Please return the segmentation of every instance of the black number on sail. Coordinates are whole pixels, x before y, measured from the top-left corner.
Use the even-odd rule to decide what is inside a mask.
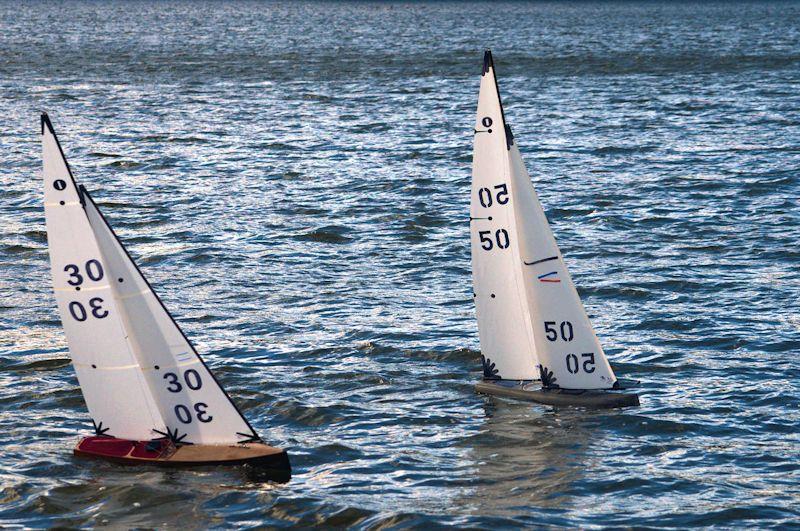
[[[589,373],[593,373],[595,370],[595,360],[594,353],[582,353],[581,356],[584,360],[582,365],[584,372]]]
[[[202,381],[200,376],[198,372],[194,369],[190,369],[184,372],[184,379],[188,387],[193,390],[199,390],[202,386]]]
[[[104,274],[102,266],[100,262],[96,259],[92,259],[86,262],[85,268],[87,276],[93,281],[98,281],[102,279]]]
[[[565,321],[560,324],[560,335],[562,340],[568,342],[574,340],[574,331],[573,326],[570,321]],[[551,321],[544,322],[544,327],[547,339],[552,342],[557,341],[559,337],[559,331],[556,327],[557,322]]]
[[[547,339],[552,342],[557,340],[558,336],[556,329],[554,327],[557,323],[552,321],[544,322],[544,327]]]
[[[68,284],[72,286],[78,286],[83,283],[83,279],[82,275],[80,275],[78,266],[73,264],[69,264],[64,267],[65,272],[69,273],[69,278],[67,281]]]
[[[66,187],[67,186],[65,181],[61,179],[56,179],[53,183],[54,188],[59,191],[63,191]]]
[[[566,363],[568,372],[572,374],[576,374],[579,369],[579,362],[577,356],[574,354],[568,354],[566,357]]]
[[[189,389],[198,390],[202,387],[202,380],[198,372],[194,369],[186,370],[183,375],[185,384]],[[183,386],[181,383],[177,374],[172,372],[164,374],[163,378],[167,381],[168,385],[167,390],[173,393],[177,393],[183,390]]]
[[[493,203],[491,192],[489,189],[484,187],[479,190],[478,195],[479,200],[481,205],[486,208],[491,207]]]
[[[192,419],[191,411],[184,405],[180,404],[175,406],[174,410],[177,417],[179,421],[185,424],[190,424]]]
[[[563,321],[560,326],[561,336],[563,340],[568,342],[574,340],[574,333],[572,324],[567,321]]]
[[[207,411],[208,405],[202,402],[197,402],[193,407],[197,418],[200,422],[205,423],[211,422],[213,420],[213,416],[209,415]],[[192,414],[188,407],[182,404],[178,404],[174,408],[176,416],[181,423],[188,424],[192,423]]]
[[[93,281],[98,281],[102,279],[104,275],[104,272],[101,264],[97,259],[92,259],[87,261],[84,268],[88,278]],[[83,283],[84,279],[80,272],[80,268],[74,264],[67,264],[64,268],[65,272],[69,273],[69,278],[66,282],[72,286],[79,286]]]
[[[168,381],[168,385],[167,389],[169,392],[176,393],[181,391],[183,387],[178,380],[178,376],[174,373],[170,372],[164,374],[163,378]]]
[[[497,190],[496,197],[498,204],[504,205],[508,203],[509,199],[508,189],[506,184],[500,184],[493,187]],[[504,195],[504,199],[500,197]]]
[[[505,249],[509,247],[510,243],[508,232],[504,229],[498,229],[495,234],[496,238],[497,246],[502,249]]]
[[[491,127],[493,123],[493,121],[491,117],[484,117],[481,122],[484,127]]]
[[[213,421],[213,417],[207,414],[208,405],[204,403],[200,402],[196,404],[195,403],[194,408],[197,414],[198,421],[205,423]]]
[[[478,235],[483,249],[488,251],[493,249],[495,245],[501,249],[505,249],[509,247],[510,243],[510,239],[508,233],[505,229],[498,229],[495,233],[494,241],[491,237],[491,231],[489,230],[479,231]]]
[[[81,322],[86,321],[87,317],[87,313],[81,302],[74,301],[69,303],[68,308],[70,313],[75,320]]]
[[[108,311],[103,309],[101,304],[104,302],[102,298],[98,297],[95,297],[89,300],[89,307],[90,305],[92,315],[96,318],[101,319],[106,317],[110,314]]]
[[[487,230],[479,231],[479,238],[481,242],[481,247],[485,250],[491,250],[493,247],[493,243],[490,237],[491,231]]]
[[[497,204],[504,205],[509,202],[509,196],[507,184],[503,183],[493,187],[496,192],[493,199],[492,191],[486,187],[479,189],[478,194],[479,201],[482,206],[486,208],[491,207],[496,199]]]

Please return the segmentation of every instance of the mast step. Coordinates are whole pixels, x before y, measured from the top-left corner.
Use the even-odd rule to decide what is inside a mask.
[[[593,390],[587,390],[543,389],[529,382],[507,381],[480,381],[475,387],[478,393],[529,401],[551,406],[570,407],[580,407],[594,409],[632,407],[639,406],[639,394],[627,393],[621,393],[617,391]]]
[[[276,477],[288,481],[291,474],[291,468],[288,456],[285,450],[268,446],[262,443],[252,443],[228,446],[220,445],[175,445],[167,439],[150,441],[135,441],[102,436],[92,436],[81,439],[74,450],[74,455],[81,457],[101,459],[128,465],[154,465],[164,467],[181,467],[223,465],[246,465],[260,470],[277,472]]]

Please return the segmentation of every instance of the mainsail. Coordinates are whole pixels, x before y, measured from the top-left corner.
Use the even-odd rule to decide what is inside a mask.
[[[478,125],[476,129],[473,174],[472,218],[483,212],[483,219],[473,220],[473,273],[482,352],[485,358],[491,358],[499,370],[498,376],[504,379],[541,379],[544,387],[558,387],[566,389],[612,389],[616,379],[589,320],[567,269],[509,127],[504,123],[503,135],[497,135],[491,145],[487,140],[495,133],[488,134],[486,124],[495,122],[492,111],[503,119],[502,106],[497,89],[491,53],[486,51],[478,110]],[[483,241],[504,230],[508,232],[482,248],[475,242],[482,229]],[[504,201],[500,206],[496,199],[498,194],[486,192],[493,183],[492,178],[498,181]],[[494,298],[481,297],[480,292],[490,285]],[[494,201],[487,210],[484,198],[488,197]],[[503,150],[497,149],[501,138]]]
[[[145,440],[162,436],[184,444],[228,444],[260,440],[208,369],[139,270],[85,189],[75,184],[48,118],[42,116],[46,217],[53,278],[60,311],[72,357],[90,414],[102,434],[133,440]]]
[[[472,265],[474,293],[485,378],[532,380],[539,378],[538,361],[535,350],[528,306],[525,299],[519,253],[517,228],[514,213],[514,199],[510,176],[508,149],[511,140],[507,133],[491,55],[488,51],[485,56],[475,125],[470,216]]]

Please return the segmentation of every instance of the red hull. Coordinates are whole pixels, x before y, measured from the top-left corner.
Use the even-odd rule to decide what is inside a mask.
[[[284,450],[271,447],[261,443],[253,443],[231,446],[195,445],[183,445],[177,446],[168,440],[142,441],[135,441],[106,437],[86,437],[81,440],[73,451],[76,456],[102,459],[124,464],[135,465],[147,464],[165,467],[176,467],[222,465],[240,465],[245,464],[262,469],[278,471],[290,474],[291,470],[288,456]]]

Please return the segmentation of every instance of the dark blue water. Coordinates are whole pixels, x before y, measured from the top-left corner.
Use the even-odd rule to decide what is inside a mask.
[[[798,200],[800,186],[800,5],[784,3],[373,4],[145,3],[0,3],[0,422],[0,523],[21,526],[222,527],[268,525],[389,527],[472,526],[782,526],[800,524],[800,266]],[[68,356],[50,284],[40,186],[39,117],[40,110],[49,111],[78,179],[88,187],[179,321],[266,441],[290,449],[295,477],[286,485],[253,482],[236,470],[163,471],[75,460],[70,449],[91,428]],[[506,111],[570,269],[617,374],[642,381],[641,408],[600,412],[554,409],[482,397],[472,391],[481,366],[470,279],[468,213],[472,126],[484,46],[494,50]]]

